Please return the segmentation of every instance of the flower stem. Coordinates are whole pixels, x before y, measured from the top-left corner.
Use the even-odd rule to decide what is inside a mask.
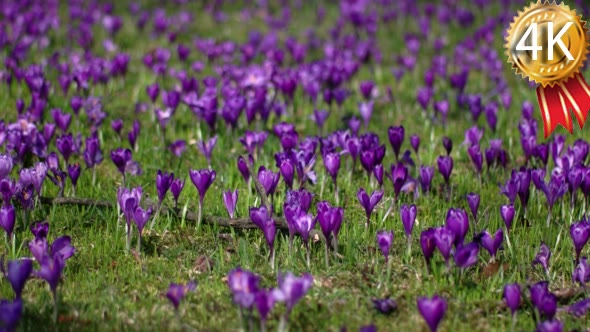
[[[549,228],[550,226],[551,217],[552,213],[552,208],[550,205],[549,210],[546,222],[546,227]]]
[[[245,331],[245,328],[243,310],[240,306],[238,310],[238,315],[240,323],[241,328],[240,331]]]
[[[281,315],[281,316],[278,329],[277,331],[280,332],[284,332],[288,329],[286,329],[287,321],[287,317],[288,313],[283,314],[285,315]]]
[[[308,269],[310,269],[310,247],[308,242],[305,243],[306,251],[306,264]]]
[[[202,216],[202,200],[199,201],[198,209],[197,226],[197,231],[201,230],[200,229]]]
[[[394,198],[392,198],[390,205],[388,209],[384,215],[382,220],[382,224],[383,224],[391,212],[393,210],[396,199]]]
[[[126,233],[127,236],[126,247],[127,252],[129,252],[131,247],[132,236],[131,229],[131,225],[129,224],[127,224],[127,228]]]
[[[141,239],[142,239],[141,235],[139,235],[137,243],[137,245],[136,249],[138,254],[142,253],[141,252]]]
[[[150,231],[151,229],[152,231],[155,224],[157,218],[158,220],[161,211],[162,203],[163,202],[159,202],[158,206],[156,210],[156,213],[152,219],[151,223],[150,224]]]
[[[389,255],[386,260],[387,267],[386,274],[386,283],[389,283],[391,276],[391,269],[392,261],[393,260],[389,259]]]
[[[58,317],[58,299],[57,290],[53,290],[52,292],[53,298],[54,311],[53,312],[53,321],[55,325],[57,325]]]
[[[325,260],[326,268],[329,268],[329,248],[328,239],[326,239],[325,248]]]
[[[275,267],[275,251],[273,246],[270,250],[271,250],[270,256],[271,270],[274,271]]]
[[[293,245],[294,235],[292,234],[290,234],[289,237],[288,252],[289,250],[289,258],[292,259],[292,255]]]

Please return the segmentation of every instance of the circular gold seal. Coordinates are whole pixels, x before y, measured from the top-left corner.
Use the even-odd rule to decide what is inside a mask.
[[[582,18],[566,5],[539,1],[537,3],[533,3],[518,13],[508,29],[505,46],[508,59],[515,71],[543,86],[552,86],[560,81],[564,81],[578,73],[586,60],[588,43],[588,31]]]

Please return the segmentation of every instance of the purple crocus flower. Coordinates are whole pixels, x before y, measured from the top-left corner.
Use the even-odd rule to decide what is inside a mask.
[[[569,313],[575,317],[580,318],[584,317],[590,309],[590,298],[586,298],[579,301],[567,307],[568,314]]]
[[[111,121],[111,127],[116,134],[117,132],[117,135],[120,135],[123,127],[123,120],[121,119],[115,119]]]
[[[500,209],[500,213],[502,218],[504,221],[506,228],[507,232],[509,232],[511,228],[515,213],[514,205],[513,204],[509,204],[507,205],[502,205]]]
[[[139,136],[141,129],[141,125],[139,121],[135,120],[132,125],[132,129],[129,131],[128,136],[128,140],[130,144],[131,148],[135,149],[136,152],[138,147],[137,144],[137,139]]]
[[[383,184],[383,181],[384,169],[382,164],[379,164],[375,166],[373,170],[373,174],[378,183],[380,188],[382,188]]]
[[[160,171],[159,169],[157,172],[156,179],[156,186],[158,198],[158,204],[161,205],[164,199],[174,180],[174,173],[169,173]]]
[[[477,194],[472,192],[468,194],[467,194],[466,198],[467,198],[468,205],[472,213],[474,220],[477,221],[478,211],[479,206],[480,202],[480,196]]]
[[[447,213],[446,220],[446,228],[450,230],[454,233],[454,244],[457,245],[463,243],[463,239],[464,240],[469,228],[469,222],[468,217],[466,211],[462,209],[458,209],[450,208]]]
[[[421,232],[420,238],[420,242],[421,248],[429,270],[430,270],[430,260],[432,259],[434,252],[436,248],[436,228],[429,228]]]
[[[271,267],[274,268],[274,244],[276,233],[275,221],[273,220],[270,211],[264,206],[258,208],[250,207],[249,210],[249,215],[251,220],[256,226],[262,230],[265,236],[266,241],[269,248],[270,252]]]
[[[34,194],[34,186],[31,184],[25,186],[21,186],[16,190],[15,195],[16,197],[19,201],[23,209],[28,210],[32,210],[34,206],[34,200],[33,202]]]
[[[310,255],[309,236],[311,231],[315,226],[317,219],[312,216],[311,214],[307,214],[302,212],[295,214],[293,219],[294,223],[294,228],[296,232],[300,235],[303,241],[306,248],[307,256],[307,262],[308,268],[310,265]]]
[[[260,317],[260,324],[261,324],[260,328],[261,332],[266,330],[266,322],[271,311],[276,301],[273,295],[272,290],[260,290],[255,293],[254,304],[259,313]]]
[[[116,149],[111,151],[111,159],[121,174],[122,174],[124,182],[125,182],[125,175],[128,163],[132,161],[132,152],[128,149],[118,148]]]
[[[573,272],[572,277],[573,282],[577,282],[582,286],[584,286],[589,280],[590,282],[590,266],[588,262],[587,257],[582,257],[579,261],[579,262],[576,266]]]
[[[450,178],[453,168],[453,159],[449,156],[439,156],[437,159],[437,163],[439,172],[443,177],[447,186],[449,186],[449,182]]]
[[[426,194],[430,192],[431,185],[434,174],[434,168],[429,166],[420,166],[419,171],[420,175],[420,179],[419,180],[423,195],[424,194]]]
[[[548,266],[550,257],[551,257],[551,252],[549,247],[543,242],[542,242],[536,255],[532,263],[534,265],[532,266],[539,264],[542,266],[547,274],[549,270]]]
[[[288,188],[292,189],[293,185],[295,170],[295,166],[292,158],[283,153],[279,153],[275,155],[276,165],[279,169],[284,181]]]
[[[388,262],[389,258],[390,250],[393,243],[394,235],[393,231],[381,231],[377,233],[376,240],[380,250],[384,257],[386,262]]]
[[[311,119],[315,122],[318,127],[321,132],[324,126],[324,125],[330,114],[330,112],[325,110],[320,110],[314,109]]]
[[[196,187],[199,194],[198,217],[198,225],[200,225],[202,217],[202,206],[205,195],[207,191],[214,181],[216,177],[216,171],[207,169],[197,170],[191,169],[189,173],[190,178],[195,187]]]
[[[414,225],[416,220],[417,210],[416,205],[414,204],[408,206],[407,204],[402,204],[400,208],[400,218],[402,222],[404,229],[406,235],[408,239],[408,244],[411,245],[411,238]]]
[[[405,134],[404,126],[394,127],[393,126],[388,128],[388,138],[394,152],[394,155],[397,161],[399,157],[400,148],[403,143]]]
[[[231,219],[233,219],[235,216],[236,207],[238,198],[238,191],[237,189],[233,191],[233,192],[229,190],[224,192],[223,195],[223,201],[226,209]]]
[[[15,187],[14,181],[9,178],[4,178],[6,179],[0,179],[0,193],[2,197],[3,203],[4,206],[9,205],[16,190],[16,185]]]
[[[372,192],[370,198],[364,188],[360,188],[357,193],[357,197],[366,214],[366,221],[365,228],[367,231],[370,220],[370,217],[375,207],[381,200],[383,196],[383,190],[379,190]]]
[[[453,146],[452,140],[449,137],[445,136],[442,139],[442,143],[447,155],[451,155],[450,154],[452,150]]]
[[[448,266],[448,264],[454,240],[455,240],[455,236],[454,232],[447,228],[443,226],[444,227],[439,227],[435,229],[434,236],[434,242],[436,246],[439,250]]]
[[[360,115],[363,120],[366,129],[367,128],[371,119],[374,107],[374,101],[368,101],[364,102],[360,102],[358,105]]]
[[[417,156],[418,156],[419,149],[420,145],[420,138],[418,135],[414,134],[415,135],[410,136],[410,144],[412,147]]]
[[[8,239],[12,239],[12,235],[14,230],[15,222],[16,218],[14,206],[10,204],[6,204],[8,205],[3,205],[0,209],[0,226],[6,233]]]
[[[53,241],[49,248],[49,252],[50,256],[54,256],[59,255],[65,261],[74,255],[75,251],[75,247],[71,246],[71,238],[68,236],[60,236]]]
[[[513,316],[514,316],[519,307],[521,303],[521,291],[520,286],[516,283],[510,284],[505,285],[503,293],[503,297],[506,304],[510,309]]]
[[[142,233],[144,228],[152,214],[152,209],[150,208],[146,210],[142,209],[141,207],[137,207],[134,212],[133,217],[133,219],[136,225],[138,232],[137,253],[141,252],[141,245]]]
[[[207,141],[202,140],[197,142],[196,146],[199,152],[204,155],[208,163],[209,167],[211,167],[211,160],[214,147],[215,148],[217,141],[218,136],[216,135],[215,135]]]
[[[160,88],[157,82],[147,86],[146,88],[146,92],[152,102],[152,103],[156,101],[158,97],[160,92]]]
[[[334,235],[335,242],[337,242],[337,237],[343,220],[344,210],[339,207],[333,207],[326,201],[322,201],[317,204],[317,219],[325,239],[326,249],[326,264],[329,265],[328,259],[328,255],[330,239],[330,235]],[[335,246],[336,251],[338,246]]]
[[[30,241],[28,245],[31,253],[35,259],[39,262],[47,255],[49,246],[47,242],[46,238],[34,238],[36,239]]]
[[[249,183],[250,179],[250,174],[248,166],[245,159],[241,156],[239,156],[237,162],[237,167],[245,181]],[[253,160],[251,156],[249,156],[249,164],[253,166]]]
[[[239,267],[229,272],[227,280],[227,283],[232,293],[234,303],[244,309],[251,309],[254,303],[255,295],[259,289],[259,277],[250,271],[243,270]]]
[[[184,179],[177,178],[172,181],[170,188],[171,193],[172,193],[175,204],[175,208],[177,208],[178,204],[178,199],[184,187],[185,181]]]
[[[280,179],[280,172],[273,172],[267,169],[263,166],[260,166],[258,173],[258,180],[264,189],[266,194],[266,195],[270,196],[274,194],[277,185]]]
[[[372,81],[368,80],[367,81],[363,81],[359,84],[359,88],[362,95],[365,100],[367,100],[371,99],[374,93],[375,85],[376,84]]]
[[[197,289],[197,284],[194,280],[186,284],[182,284],[170,283],[166,296],[174,307],[175,310],[178,310],[180,304],[189,292],[193,292]]]
[[[0,154],[0,180],[6,178],[11,172],[13,168],[13,159],[10,155],[4,154]]]
[[[504,186],[499,185],[500,189],[500,193],[506,196],[511,204],[513,204],[516,199],[518,192],[519,185],[516,179],[512,178],[511,178],[506,181],[506,182]]]
[[[63,271],[65,267],[65,261],[61,255],[54,255],[53,257],[49,256],[45,256],[40,262],[40,270],[34,271],[34,275],[46,281],[49,286],[53,296],[54,300],[54,321],[58,320],[57,319],[57,287]]]
[[[63,113],[60,109],[52,109],[50,112],[52,116],[57,127],[58,127],[62,130],[61,131],[65,133],[69,127],[71,122],[71,115],[67,113]]]
[[[555,203],[565,194],[567,190],[567,186],[565,183],[565,177],[563,174],[555,173],[551,177],[547,185],[543,182],[541,182],[541,189],[545,195],[549,207],[549,211],[547,219],[547,227],[550,227],[551,216],[552,214],[552,209]]]
[[[373,305],[375,309],[381,313],[386,315],[391,313],[397,309],[397,304],[393,299],[389,298],[384,298],[382,299],[372,299]]]
[[[526,215],[526,206],[527,208],[530,192],[531,172],[529,169],[521,168],[519,172],[513,171],[512,176],[518,184],[518,196],[521,203],[524,209],[524,215]]]
[[[435,294],[432,298],[420,297],[417,301],[418,310],[429,327],[431,332],[436,332],[440,323],[444,317],[447,310],[447,303],[445,299]]]
[[[22,315],[23,309],[22,299],[17,299],[11,302],[7,300],[0,300],[0,326],[7,331],[14,331],[17,327]]]
[[[375,153],[374,149],[364,149],[366,150],[362,150],[360,154],[360,158],[361,164],[367,173],[367,174],[370,178],[370,173],[373,169],[374,168],[376,163],[375,158]]]
[[[436,115],[440,114],[443,125],[446,124],[447,115],[448,115],[450,107],[450,104],[448,100],[444,99],[443,100],[435,101],[433,106]]]
[[[177,140],[170,144],[169,149],[176,157],[180,158],[186,149],[186,141],[184,140]]]
[[[481,152],[480,147],[479,145],[472,145],[472,146],[468,148],[468,154],[480,179],[481,179],[481,175],[483,164],[483,156]]]
[[[99,164],[103,161],[103,157],[98,138],[91,136],[86,139],[85,148],[83,152],[83,157],[87,167],[92,168]]]
[[[273,292],[273,296],[277,302],[284,302],[286,306],[286,313],[288,316],[294,307],[307,293],[313,284],[313,277],[309,274],[305,274],[300,277],[297,277],[288,271],[287,273],[283,275],[279,274],[278,279],[278,287]]]
[[[477,263],[479,250],[479,246],[476,242],[472,242],[464,245],[462,244],[457,245],[457,248],[454,255],[454,259],[456,266],[462,269],[465,269]]]
[[[9,261],[7,265],[6,277],[11,285],[17,299],[21,298],[22,291],[32,271],[33,267],[33,260],[26,258],[25,259],[13,260]],[[4,266],[0,266],[0,270],[1,268],[3,271]]]
[[[549,320],[538,323],[537,328],[536,326],[535,332],[563,332],[564,330],[564,323],[560,321],[555,319],[553,320]]]
[[[206,193],[209,188],[214,181],[216,177],[216,171],[206,169],[198,170],[191,169],[189,173],[191,181],[197,189],[199,196],[199,200],[202,205]]]
[[[30,229],[32,234],[34,235],[35,239],[42,239],[46,238],[49,231],[49,226],[48,222],[39,222],[31,224]]]
[[[489,252],[493,259],[495,259],[496,254],[502,243],[503,239],[503,232],[502,228],[499,228],[492,237],[487,231],[482,232],[479,236],[479,241],[482,247],[486,249]]]
[[[531,288],[531,301],[543,318],[550,320],[555,316],[557,309],[557,299],[555,295],[551,293],[546,289],[538,294],[534,294],[533,290]]]
[[[127,249],[130,250],[131,238],[132,235],[131,230],[131,226],[134,221],[134,214],[141,201],[142,195],[142,188],[140,187],[134,188],[130,190],[126,188],[121,187],[118,189],[117,196],[118,204],[125,218],[127,227]]]
[[[393,185],[394,189],[394,195],[396,196],[393,198],[397,201],[402,188],[406,182],[408,175],[408,170],[400,161],[396,164],[391,166],[391,172],[387,174],[391,181]]]
[[[576,262],[578,262],[582,250],[588,241],[590,237],[590,225],[585,221],[581,221],[577,223],[573,223],[570,227],[570,234],[575,249],[576,257]]]
[[[478,126],[474,126],[465,131],[464,136],[464,141],[462,144],[468,147],[470,147],[474,145],[479,145],[484,133],[484,130],[477,127]]]
[[[73,138],[71,134],[65,134],[60,137],[57,138],[56,142],[56,146],[58,150],[63,157],[67,164],[69,160],[69,159],[74,152],[74,145]]]
[[[72,183],[74,195],[75,195],[77,183],[80,175],[81,173],[81,168],[79,163],[74,163],[72,164],[68,164],[67,168],[68,174],[69,177]]]
[[[335,187],[336,189],[336,178],[337,178],[340,167],[340,154],[336,153],[328,153],[323,156],[324,164],[325,167],[327,171],[332,178]],[[337,189],[334,190],[337,191]]]

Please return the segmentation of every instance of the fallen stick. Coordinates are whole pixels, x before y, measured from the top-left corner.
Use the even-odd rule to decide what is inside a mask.
[[[48,197],[40,197],[40,203],[47,205],[62,205],[85,206],[93,206],[102,208],[113,209],[117,207],[116,203],[105,200],[99,200],[86,198],[66,197],[58,197],[54,198]],[[233,219],[225,217],[206,215],[203,218],[203,222],[209,225],[213,225],[243,229],[248,229],[257,228],[257,226],[251,222],[249,218],[235,218]],[[161,210],[162,214],[168,212],[173,215],[180,218],[182,215],[182,210],[177,208],[172,208],[162,205]],[[287,230],[288,228],[284,219],[285,218],[280,217],[274,217],[276,229]],[[197,216],[195,212],[187,211],[185,216],[185,220],[195,222],[197,222]],[[157,209],[157,203],[147,200],[142,203],[143,208],[150,208]]]

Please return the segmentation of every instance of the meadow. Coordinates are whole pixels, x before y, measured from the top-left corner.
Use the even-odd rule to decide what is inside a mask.
[[[573,135],[561,127],[545,139],[534,87],[512,70],[503,51],[505,29],[525,3],[518,1],[411,1],[407,0],[275,1],[141,1],[135,2],[7,0],[0,2],[0,150],[1,238],[0,331],[587,331],[590,300],[585,285],[590,279],[588,262],[590,171],[588,129],[575,126]],[[589,13],[580,1],[565,1],[587,17]]]

